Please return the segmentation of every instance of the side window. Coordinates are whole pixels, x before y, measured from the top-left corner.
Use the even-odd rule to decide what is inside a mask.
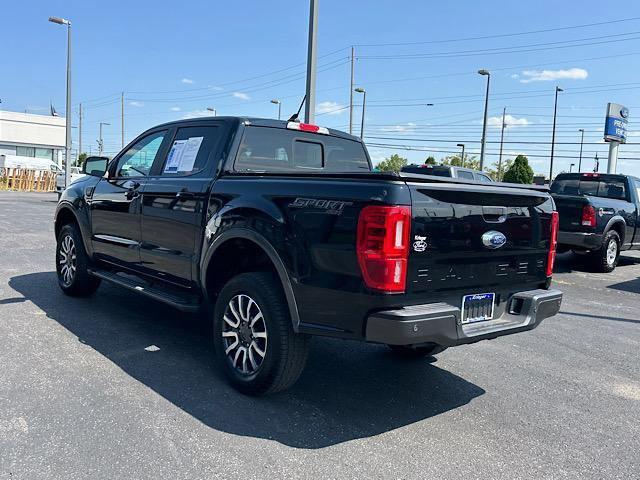
[[[472,172],[458,170],[458,178],[463,179],[474,180],[474,177]]]
[[[179,176],[195,174],[205,169],[210,155],[215,148],[220,137],[218,126],[195,126],[193,127],[184,127],[178,129],[161,171],[162,176]]]
[[[147,176],[153,164],[162,143],[168,131],[161,131],[149,135],[143,138],[135,144],[118,160],[118,164],[116,172],[116,177],[134,177]]]
[[[486,175],[482,174],[475,174],[477,178],[478,181],[485,183],[492,183],[493,181],[491,178]]]
[[[640,180],[634,180],[634,182],[636,193],[636,201],[640,202]]]

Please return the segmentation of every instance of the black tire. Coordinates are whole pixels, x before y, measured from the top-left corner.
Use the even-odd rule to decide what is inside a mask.
[[[296,382],[303,370],[307,360],[309,345],[309,336],[294,333],[286,300],[278,277],[269,272],[253,272],[240,274],[233,278],[222,288],[216,302],[213,323],[214,341],[217,358],[231,384],[242,393],[250,395],[263,395],[285,390]],[[253,301],[253,306],[247,299]]]
[[[94,293],[100,284],[100,279],[93,276],[88,273],[89,259],[84,247],[80,231],[76,224],[67,224],[62,227],[57,238],[56,255],[56,268],[58,283],[63,292],[68,295],[81,297],[88,296]],[[64,253],[70,250],[69,244],[73,247],[69,253]]]
[[[603,273],[608,273],[613,271],[616,267],[619,261],[621,241],[618,232],[611,230],[604,235],[604,236],[601,248],[593,252],[590,256],[590,263],[595,271]]]
[[[388,345],[392,352],[397,355],[406,358],[414,358],[412,359],[422,358],[438,354],[442,352],[448,348],[435,344],[431,344],[420,346],[404,345]]]

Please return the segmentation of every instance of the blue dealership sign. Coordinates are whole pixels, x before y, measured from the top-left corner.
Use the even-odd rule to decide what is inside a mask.
[[[628,120],[629,112],[627,108],[622,105],[608,102],[605,126],[604,137],[605,141],[609,142],[613,141],[622,143],[626,143]]]

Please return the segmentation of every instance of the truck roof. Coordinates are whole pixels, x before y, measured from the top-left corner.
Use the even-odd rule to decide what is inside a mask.
[[[187,119],[176,120],[159,125],[153,128],[169,126],[187,125],[191,123],[214,120],[237,124],[251,125],[256,126],[275,128],[286,129],[289,122],[282,120],[241,116],[212,116],[208,117],[199,117]],[[328,128],[329,135],[359,142],[363,141],[358,137],[336,129]]]

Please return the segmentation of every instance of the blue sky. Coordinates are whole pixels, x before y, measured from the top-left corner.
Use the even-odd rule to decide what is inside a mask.
[[[458,151],[457,143],[464,142],[469,153],[479,152],[486,79],[475,73],[480,67],[492,71],[487,156],[489,165],[497,160],[501,109],[507,108],[505,159],[524,152],[537,172],[548,172],[554,87],[560,84],[555,171],[568,170],[570,163],[577,163],[581,128],[586,129],[582,170],[592,169],[596,151],[601,159],[601,170],[606,169],[607,144],[601,143],[606,102],[613,101],[630,107],[630,144],[621,146],[619,171],[640,175],[640,127],[634,129],[636,112],[640,113],[640,5],[629,1],[618,9],[604,8],[601,1],[562,2],[543,0],[532,2],[483,1],[425,2],[320,0],[318,48],[317,124],[348,130],[349,70],[350,45],[356,45],[356,84],[367,89],[365,137],[375,162],[396,152],[420,163],[428,154],[440,158]],[[74,68],[73,125],[78,123],[78,102],[84,103],[83,150],[96,149],[99,121],[112,123],[104,128],[105,148],[111,155],[120,148],[120,92],[125,92],[125,136],[126,142],[148,127],[169,120],[206,114],[206,107],[215,107],[219,115],[277,116],[277,106],[268,102],[274,98],[283,100],[283,117],[293,112],[304,95],[308,4],[307,0],[223,2],[198,0],[171,4],[143,0],[94,2],[72,0],[40,0],[8,3],[3,6],[3,40],[0,94],[3,109],[47,113],[50,101],[64,115],[66,37],[63,27],[47,22],[48,15],[67,17],[73,22]],[[360,133],[360,95],[354,114],[355,133]]]

